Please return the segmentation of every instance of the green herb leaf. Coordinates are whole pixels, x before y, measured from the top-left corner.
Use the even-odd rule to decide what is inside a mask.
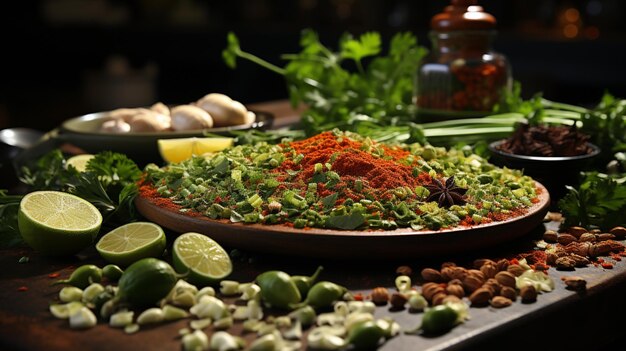
[[[350,39],[343,42],[342,45],[340,54],[342,58],[348,58],[359,62],[362,58],[379,54],[381,49],[381,41],[380,34],[375,32],[367,32],[360,36],[359,40]]]
[[[240,51],[239,41],[237,37],[233,32],[229,32],[227,36],[227,47],[222,52],[222,56],[227,66],[233,69],[236,68],[236,61],[238,54],[241,50]]]
[[[357,211],[353,211],[352,213],[346,215],[332,216],[328,217],[326,221],[326,227],[333,228],[345,230],[352,230],[356,229],[365,224],[365,216],[361,213]]]

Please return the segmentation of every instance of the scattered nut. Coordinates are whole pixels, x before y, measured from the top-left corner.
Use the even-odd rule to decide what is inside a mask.
[[[578,241],[576,240],[578,239],[574,236],[570,234],[560,234],[557,239],[557,242],[562,245],[566,245],[572,242]]]
[[[461,298],[458,297],[454,295],[448,295],[443,299],[442,304],[445,304],[449,302],[457,303],[462,301]]]
[[[573,270],[576,265],[576,261],[572,258],[569,256],[565,256],[557,259],[555,263],[558,270]]]
[[[579,241],[582,242],[592,242],[596,241],[596,235],[595,235],[591,233],[584,233],[579,237]]]
[[[491,297],[491,293],[488,289],[482,288],[480,288],[475,291],[469,296],[469,299],[473,307],[474,306],[485,306],[489,301]]]
[[[505,286],[503,286],[500,291],[500,295],[507,298],[512,301],[516,300],[517,296],[517,294],[516,289],[511,287]]]
[[[577,267],[583,267],[587,266],[590,262],[586,257],[576,254],[571,254],[569,257],[574,260],[576,268]]]
[[[499,295],[502,288],[502,286],[495,278],[491,278],[487,280],[483,286],[484,287],[488,287],[492,289],[493,289],[494,295]]]
[[[473,276],[477,278],[483,282],[486,281],[487,278],[485,276],[482,271],[475,269],[471,269],[467,271],[467,273],[468,275]]]
[[[399,266],[396,270],[396,275],[402,275],[411,276],[412,274],[412,268],[408,266]]]
[[[524,285],[520,290],[520,297],[523,303],[528,303],[535,302],[537,297],[537,293],[535,287],[532,285]]]
[[[398,309],[403,309],[408,299],[405,294],[397,293],[393,293],[390,298],[389,302],[390,302],[392,308],[395,309],[400,310]]]
[[[441,264],[441,267],[442,269],[448,267],[455,267],[457,266],[456,263],[452,262],[445,262]]]
[[[543,240],[550,243],[555,243],[557,242],[558,234],[556,231],[550,230],[546,230],[543,236]]]
[[[431,301],[432,301],[432,299],[437,293],[444,292],[443,288],[440,284],[431,282],[429,283],[425,283],[422,287],[422,294],[426,300]]]
[[[525,269],[519,265],[517,264],[512,264],[507,267],[507,271],[515,276],[519,276],[524,273]]]
[[[491,306],[495,308],[502,308],[510,306],[512,304],[512,300],[503,296],[495,296],[491,301]]]
[[[498,272],[495,277],[495,278],[499,284],[500,283],[502,286],[515,287],[516,283],[515,275],[510,272],[506,271],[501,271],[503,272]]]
[[[478,289],[479,288],[483,285],[483,281],[478,278],[477,277],[472,275],[469,275],[463,279],[463,286],[466,292],[471,293]]]
[[[480,269],[480,270],[487,279],[492,278],[493,278],[498,271],[499,271],[495,263],[488,262],[490,263],[485,263]]]
[[[609,233],[600,233],[602,234],[598,234],[595,236],[597,241],[601,241],[612,240],[616,238],[617,237],[613,234]]]
[[[442,291],[435,294],[432,298],[432,304],[433,306],[440,305],[444,303],[444,299],[448,296],[445,292]]]
[[[556,261],[556,260],[558,257],[555,253],[551,252],[548,252],[546,255],[546,263],[549,265],[555,265]]]
[[[372,291],[370,295],[371,300],[374,304],[379,305],[386,305],[390,299],[390,295],[388,289],[384,287],[377,287],[372,290]]]
[[[495,263],[493,260],[485,258],[481,258],[473,261],[473,267],[476,269],[480,269],[484,264],[488,263],[495,264]]]
[[[428,282],[439,282],[443,280],[442,274],[437,270],[432,268],[425,268],[421,271],[421,275],[424,280]]]
[[[604,241],[593,244],[589,249],[588,255],[594,257],[595,257],[607,254],[613,250],[612,246],[610,242],[608,241]]]
[[[509,261],[506,259],[501,259],[496,263],[498,271],[505,271],[509,265]]]
[[[614,235],[618,239],[624,239],[626,236],[626,228],[624,227],[619,226],[611,229],[609,232]]]
[[[600,229],[596,228],[591,230],[590,229],[589,233],[594,234],[600,234],[603,232]]]
[[[567,232],[577,238],[581,236],[584,233],[588,232],[585,228],[577,226],[574,226],[567,229]]]
[[[566,256],[570,254],[577,254],[583,256],[587,256],[589,255],[589,251],[593,243],[589,242],[572,242],[567,245],[563,248],[563,252],[567,254],[560,254],[559,257]]]
[[[586,280],[580,277],[576,276],[564,276],[560,278],[566,285],[568,289],[578,291],[585,290],[586,288]]]
[[[450,267],[451,269],[450,274],[450,278],[451,280],[456,279],[458,279],[462,281],[468,274],[466,269],[462,267]]]
[[[452,295],[462,298],[466,295],[462,286],[457,284],[448,284],[446,288],[446,292],[450,295]]]

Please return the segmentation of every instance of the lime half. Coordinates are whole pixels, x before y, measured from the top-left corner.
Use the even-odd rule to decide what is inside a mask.
[[[36,250],[48,255],[66,255],[75,254],[91,244],[99,232],[102,221],[102,217],[98,209],[86,200],[71,194],[54,191],[38,191],[27,194],[21,201],[18,216],[18,224],[20,232],[26,243]]]
[[[215,241],[204,235],[192,232],[180,235],[174,242],[173,247],[173,258],[174,268],[181,273],[189,272],[188,280],[192,283],[199,285],[208,285],[215,284],[229,275],[232,271],[232,263],[226,251]]]
[[[94,155],[90,154],[82,154],[74,156],[73,156],[69,158],[66,162],[66,165],[70,165],[74,167],[77,171],[81,172],[85,172],[86,171],[86,167],[88,162],[95,157]]]
[[[146,222],[135,222],[120,226],[106,234],[98,241],[96,248],[99,253],[106,261],[123,266],[127,266],[143,258],[152,257],[161,257],[166,247],[166,237],[162,228],[154,223]]]

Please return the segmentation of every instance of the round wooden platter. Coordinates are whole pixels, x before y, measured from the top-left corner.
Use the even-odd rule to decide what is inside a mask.
[[[283,255],[291,255],[332,259],[416,259],[430,256],[461,253],[492,246],[506,242],[528,233],[543,221],[549,206],[549,193],[543,185],[537,182],[536,185],[540,192],[539,199],[524,215],[497,222],[468,226],[462,226],[434,231],[430,230],[416,231],[410,228],[402,228],[391,231],[377,231],[371,230],[349,231],[312,228],[298,229],[283,225],[274,225],[231,223],[227,220],[214,220],[204,217],[192,217],[171,209],[162,208],[156,205],[148,198],[138,197],[135,201],[137,209],[145,218],[177,233],[194,232],[205,234],[224,246],[243,250]]]

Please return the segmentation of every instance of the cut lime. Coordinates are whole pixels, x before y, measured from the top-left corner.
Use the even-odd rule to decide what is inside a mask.
[[[98,241],[96,248],[99,253],[106,261],[122,266],[127,266],[143,258],[152,257],[161,257],[166,247],[166,237],[162,228],[154,223],[146,222],[135,222],[120,226],[106,234]]]
[[[26,243],[36,250],[48,255],[67,255],[74,254],[90,245],[98,234],[102,221],[102,217],[98,209],[86,200],[71,194],[54,191],[38,191],[27,194],[21,201],[18,216],[18,224],[20,232]]]
[[[81,154],[79,155],[73,156],[69,158],[66,162],[66,165],[70,165],[74,167],[77,171],[81,172],[85,172],[87,164],[93,157],[94,159],[94,155],[90,154]]]
[[[186,138],[164,139],[160,139],[157,141],[160,154],[165,161],[172,163],[180,162],[190,158],[194,155],[201,155],[212,152],[217,152],[225,149],[233,145],[234,139],[226,137],[217,137],[213,138]]]
[[[187,280],[197,285],[208,285],[215,284],[229,275],[232,271],[232,263],[226,251],[215,241],[204,235],[192,232],[180,235],[174,242],[173,247],[173,258],[174,268],[181,273],[189,272]]]

